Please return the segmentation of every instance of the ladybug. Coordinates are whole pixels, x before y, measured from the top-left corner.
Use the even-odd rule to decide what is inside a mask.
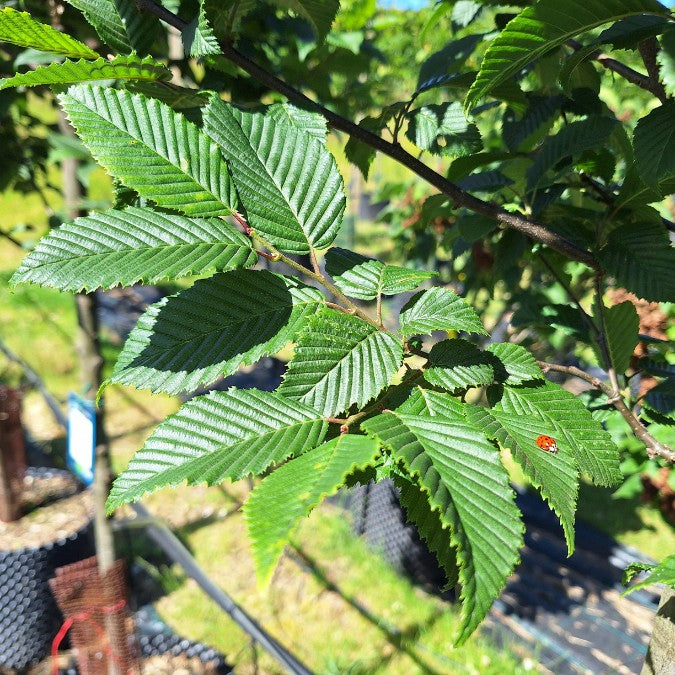
[[[550,436],[546,435],[539,435],[536,439],[536,443],[538,447],[546,452],[554,454],[558,452],[558,447],[555,439]]]

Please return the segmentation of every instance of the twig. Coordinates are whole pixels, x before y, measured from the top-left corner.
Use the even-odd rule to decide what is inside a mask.
[[[666,103],[668,98],[663,84],[659,79],[659,69],[656,58],[659,50],[659,46],[655,37],[651,37],[642,41],[637,45],[649,77],[652,88],[651,91],[662,103]]]
[[[13,244],[20,248],[24,248],[23,247],[22,243],[11,234],[1,229],[0,230],[0,237],[4,237],[5,238]]]
[[[606,335],[607,335],[606,325],[604,315],[604,309],[602,283],[602,274],[596,274],[595,278],[596,304],[598,317],[600,324],[596,336],[596,340],[598,344],[604,365],[607,372],[613,390],[612,395],[612,399],[620,397],[620,391],[616,371],[608,348]]]
[[[613,58],[599,50],[590,53],[588,58],[595,60],[605,68],[616,73],[631,83],[655,95],[661,100],[660,91],[662,87],[658,81],[656,86],[650,77],[643,74],[631,68],[625,64]],[[566,44],[577,52],[584,46],[574,39],[567,39]]]
[[[498,222],[504,227],[510,227],[559,252],[569,258],[583,263],[596,270],[600,269],[599,264],[591,253],[542,225],[516,213],[511,213],[496,205],[482,200],[465,191],[403,149],[400,145],[390,142],[319,104],[251,60],[228,43],[219,42],[223,57],[236,65],[267,87],[280,93],[299,106],[314,110],[322,114],[334,128],[342,131],[391,157],[412,171],[452,199],[456,208],[464,207]],[[154,14],[167,23],[182,31],[188,25],[185,21],[173,13],[158,5],[152,0],[135,0],[139,9]]]
[[[614,396],[612,389],[607,383],[574,366],[567,366],[538,361],[539,365],[544,373],[551,371],[562,373],[582,379],[607,395],[609,401],[624,418],[631,428],[636,437],[645,444],[649,458],[658,457],[675,464],[675,451],[665,444],[661,443],[654,438],[641,423],[635,415],[626,405],[621,395]]]
[[[382,329],[373,318],[357,306],[348,298],[332,283],[322,274],[313,271],[280,252],[268,241],[254,230],[250,229],[249,234],[253,240],[261,244],[270,251],[272,255],[270,259],[275,261],[282,262],[312,279],[316,281],[323,286],[339,299],[348,309],[347,313],[355,314],[355,315],[379,329]]]
[[[571,288],[557,272],[553,266],[549,262],[541,251],[537,256],[556,280],[560,284],[574,304],[576,305],[584,321],[588,326],[593,334],[597,336],[598,332],[598,328],[590,315],[585,311],[576,295]]]

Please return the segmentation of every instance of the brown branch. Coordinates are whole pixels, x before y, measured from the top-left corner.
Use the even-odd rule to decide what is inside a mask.
[[[608,384],[580,369],[574,366],[567,366],[538,361],[539,365],[544,373],[551,371],[566,374],[584,380],[608,396],[608,400],[624,418],[637,438],[645,445],[650,459],[657,456],[675,465],[675,451],[668,446],[657,441],[647,430],[628,407],[620,394],[614,396],[612,389]]]
[[[666,103],[668,98],[663,84],[659,79],[659,69],[656,57],[659,50],[659,46],[655,36],[644,40],[639,43],[638,48],[649,77],[652,88],[651,90],[654,94],[662,103]]]
[[[344,132],[371,147],[393,158],[453,200],[455,208],[464,207],[498,222],[501,226],[512,228],[576,261],[583,263],[594,269],[599,269],[599,264],[591,253],[540,224],[530,220],[519,214],[511,213],[496,205],[482,200],[465,191],[403,149],[400,145],[390,142],[326,108],[266,70],[235,49],[231,44],[219,42],[223,57],[236,65],[267,87],[280,93],[297,105],[317,111],[327,119],[333,128]],[[188,24],[181,18],[150,0],[135,0],[139,9],[153,14],[182,32]]]
[[[24,248],[23,247],[22,243],[11,234],[10,233],[0,229],[0,237],[4,237],[5,238],[13,244],[20,248]]]
[[[661,100],[661,91],[663,88],[661,84],[657,79],[655,84],[652,78],[635,70],[598,49],[587,56],[596,61],[605,68],[619,75],[631,83],[651,93],[656,96]],[[569,39],[565,43],[577,52],[584,46],[574,39]]]

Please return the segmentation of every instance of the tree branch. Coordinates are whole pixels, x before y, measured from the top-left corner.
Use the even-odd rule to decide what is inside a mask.
[[[344,132],[371,147],[393,158],[453,200],[455,208],[464,207],[498,222],[501,226],[512,228],[574,260],[579,261],[598,271],[599,264],[591,253],[542,225],[517,214],[509,212],[494,204],[486,202],[465,191],[403,149],[400,145],[392,143],[319,104],[257,64],[235,49],[231,44],[219,42],[223,57],[238,66],[265,86],[282,94],[289,100],[300,106],[319,112],[328,120],[332,127]],[[150,0],[135,0],[139,9],[153,14],[182,32],[188,24],[181,18]]]
[[[661,94],[663,87],[657,78],[655,83],[651,77],[645,75],[608,55],[600,50],[597,50],[589,54],[588,58],[595,60],[605,68],[616,73],[631,83],[651,93],[656,96],[661,100]],[[573,39],[568,39],[566,44],[577,52],[584,47],[581,43]]]
[[[675,451],[668,446],[657,441],[648,431],[626,405],[622,395],[613,396],[612,388],[608,384],[580,369],[574,366],[567,366],[538,361],[539,365],[544,373],[551,371],[561,373],[582,379],[607,395],[609,401],[620,413],[631,428],[635,436],[645,445],[650,459],[657,456],[675,465]]]
[[[659,69],[656,58],[659,50],[659,46],[655,36],[644,40],[639,43],[638,48],[649,77],[652,88],[651,90],[654,94],[662,103],[666,103],[668,98],[663,84],[659,79]]]

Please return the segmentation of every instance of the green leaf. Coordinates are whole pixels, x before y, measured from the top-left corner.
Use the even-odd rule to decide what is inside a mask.
[[[8,42],[22,47],[26,47],[57,54],[62,54],[72,58],[98,59],[100,55],[81,42],[70,36],[34,19],[26,12],[21,12],[9,7],[0,10],[0,41]]]
[[[430,104],[412,111],[408,115],[409,123],[406,132],[407,137],[420,149],[429,151],[433,154],[445,156],[461,156],[468,155],[482,150],[482,140],[477,127],[466,120],[459,102],[452,102],[439,105]]]
[[[583,69],[590,66],[598,79],[600,79],[593,65],[588,63],[589,58],[598,51],[597,45],[594,43],[583,47],[566,58],[560,71],[559,78],[562,89],[569,98],[574,98],[574,89],[579,87],[578,81],[580,77],[583,77]],[[597,91],[595,87],[592,87],[593,91]]]
[[[650,390],[645,397],[645,403],[651,408],[665,415],[669,415],[675,412],[675,377],[670,377],[665,380]]]
[[[564,126],[557,134],[547,137],[540,149],[534,162],[527,172],[527,182],[528,190],[537,187],[548,170],[552,168],[564,158],[578,155],[585,151],[602,145],[608,138],[617,123],[615,119],[607,117],[591,117]]]
[[[669,25],[669,21],[665,18],[648,15],[637,15],[618,21],[601,32],[599,36],[592,42],[596,45],[605,44],[611,44],[614,49],[629,49],[637,47],[638,43],[647,38],[660,34]]]
[[[173,280],[184,276],[253,266],[258,258],[248,238],[221,219],[195,219],[133,207],[120,211],[112,210],[83,217],[52,230],[24,260],[12,279],[12,283],[29,282],[75,292],[100,288],[107,289],[119,285],[129,286],[139,281],[154,283],[163,280]]]
[[[563,97],[559,95],[544,97],[533,95],[529,100],[528,106],[521,119],[517,119],[514,111],[507,108],[502,124],[502,135],[505,145],[513,152],[522,150],[527,141],[528,147],[532,138],[536,133],[549,128],[558,112],[563,101]]]
[[[667,557],[657,565],[649,565],[641,563],[631,563],[625,571],[623,583],[627,585],[634,575],[642,571],[651,571],[648,577],[623,592],[621,596],[625,596],[634,591],[656,584],[663,584],[675,590],[675,554]]]
[[[272,105],[267,108],[267,115],[273,120],[279,123],[283,123],[300,129],[309,134],[324,144],[326,143],[327,127],[326,119],[322,115],[300,108],[288,103],[278,103]]]
[[[637,296],[650,301],[671,301],[675,295],[675,250],[670,243],[667,231],[662,224],[650,221],[624,225],[615,229],[609,234],[607,245],[598,251],[598,257],[605,270],[616,279],[617,285],[622,285]]]
[[[576,461],[580,470],[590,476],[594,483],[606,486],[615,485],[623,479],[619,469],[618,450],[611,437],[593,417],[581,401],[575,396],[558,385],[547,381],[543,384],[515,387],[504,387],[502,397],[495,409],[518,416],[528,416],[532,422],[539,422],[538,433],[552,436],[563,452],[568,451]]]
[[[491,359],[483,352],[470,342],[460,339],[452,339],[439,342],[432,347],[429,358],[429,364],[424,371],[424,378],[431,384],[451,392],[460,389],[465,389],[469,387],[485,386],[493,383],[495,375]]]
[[[141,60],[137,57],[119,56],[110,61],[103,58],[93,60],[65,61],[61,63],[53,63],[25,73],[19,73],[10,78],[0,79],[0,90],[8,87],[21,86],[35,86],[47,84],[67,84],[85,81],[117,79],[148,80],[170,80],[172,75],[168,68],[150,57]]]
[[[329,416],[337,415],[356,403],[359,409],[388,386],[401,365],[403,354],[402,344],[395,337],[354,316],[324,308],[314,316],[308,319],[303,330],[298,337],[294,355],[278,391],[288,397],[300,400]]]
[[[200,385],[212,382],[220,376],[234,373],[240,365],[251,365],[267,354],[274,354],[294,339],[308,317],[322,306],[324,299],[319,291],[288,278],[262,270],[234,270],[195,282],[193,286],[150,306],[141,317],[126,342],[109,381],[173,394],[197,389]]]
[[[441,415],[444,419],[448,420],[465,421],[466,413],[466,405],[461,402],[449,394],[437,392],[417,386],[413,388],[409,396],[401,405],[396,408],[396,412],[404,414],[431,416]]]
[[[612,365],[619,374],[626,371],[629,365],[631,357],[639,340],[639,318],[634,304],[628,300],[617,305],[602,310],[605,327],[605,336]]]
[[[334,20],[340,5],[338,0],[272,0],[273,3],[279,7],[290,10],[309,22],[319,42],[322,42],[329,31]]]
[[[159,28],[159,20],[149,12],[140,12],[134,0],[67,0],[72,6],[81,11],[89,22],[96,30],[102,40],[116,51],[127,54],[134,51],[144,54],[148,53]]]
[[[145,494],[166,486],[175,486],[186,480],[188,484],[207,483],[211,485],[227,480],[238,480],[248,475],[257,475],[270,466],[292,456],[298,456],[321,443],[326,433],[327,423],[317,412],[298,402],[289,400],[274,392],[230,389],[197,397],[184,404],[179,411],[160,424],[131,461],[127,469],[115,480],[106,504],[109,513],[125,503],[138,500]]]
[[[640,119],[635,129],[633,137],[636,164],[641,178],[647,185],[657,188],[660,180],[672,176],[675,172],[675,102],[668,101]]]
[[[427,58],[421,66],[416,89],[416,93],[429,89],[446,76],[456,74],[484,38],[483,34],[474,34],[465,36],[451,42],[444,47]]]
[[[344,186],[335,161],[323,143],[302,129],[276,123],[274,119],[260,113],[244,112],[213,97],[203,113],[205,131],[223,148],[250,226],[283,251],[306,254],[311,248],[325,248],[331,244],[337,233],[345,206]]]
[[[459,576],[456,553],[451,542],[451,530],[442,522],[440,512],[432,509],[426,492],[412,481],[396,475],[395,482],[400,491],[400,502],[406,513],[408,521],[414,524],[419,534],[432,552],[446,575],[446,589],[454,587],[457,583]]]
[[[543,380],[543,374],[533,355],[523,346],[511,343],[492,343],[486,347],[486,350],[499,360],[499,366],[495,364],[495,371],[498,381],[508,385],[516,385],[535,380]]]
[[[578,469],[574,459],[562,446],[556,455],[542,450],[536,445],[536,439],[541,433],[545,433],[538,418],[525,415],[515,415],[478,406],[468,406],[467,418],[487,436],[498,441],[501,446],[510,450],[514,459],[520,464],[533,486],[537,488],[559,518],[564,531],[569,555],[574,551],[574,527],[576,503],[578,490]]]
[[[333,247],[326,254],[326,271],[332,277],[336,286],[350,297],[363,300],[371,300],[376,298],[378,294],[393,295],[415,289],[426,280],[433,277],[437,273],[395,266],[387,265],[375,259],[368,258],[352,251],[345,249]]]
[[[222,53],[216,37],[206,15],[205,0],[200,0],[199,5],[199,11],[195,19],[188,24],[181,34],[186,53],[193,57],[199,57],[207,55]]]
[[[293,459],[275,470],[253,490],[243,509],[251,540],[258,579],[263,583],[268,581],[283,550],[302,518],[307,516],[323,499],[336,493],[350,473],[356,470],[363,470],[372,466],[380,451],[374,440],[364,436],[348,434],[336,438]]]
[[[417,294],[405,305],[400,314],[400,320],[401,330],[406,337],[416,333],[426,334],[436,330],[455,331],[462,331],[487,335],[482,323],[473,309],[460,297],[451,290],[436,287]]]
[[[604,24],[638,14],[652,13],[668,17],[668,10],[656,0],[567,0],[563,5],[557,0],[538,0],[534,6],[526,8],[512,20],[489,46],[482,61],[479,73],[465,100],[464,109],[470,111],[481,98],[489,93],[494,87],[520,72],[525,66],[561,45],[567,40]]]
[[[438,511],[443,524],[451,528],[451,544],[456,547],[463,604],[461,625],[456,644],[462,644],[486,615],[518,560],[518,550],[522,544],[522,526],[506,474],[496,449],[477,428],[465,421],[448,420],[439,415],[424,417],[395,412],[379,415],[364,422],[362,428],[392,452],[394,458],[402,462],[410,475],[415,477],[421,488],[428,493],[430,508]]]
[[[667,93],[671,97],[675,95],[675,29],[672,28],[661,36],[660,43],[661,48],[657,56],[657,61],[660,67],[660,78],[663,83]]]
[[[145,197],[162,206],[178,210],[189,216],[214,216],[231,214],[236,206],[236,194],[218,146],[184,117],[159,101],[123,91],[88,85],[79,85],[60,95],[59,99],[78,134],[100,164],[113,176]]]
[[[675,176],[669,175],[660,180],[656,186],[649,186],[645,184],[641,177],[638,169],[636,163],[632,163],[627,169],[625,177],[620,189],[615,205],[616,209],[629,207],[634,208],[643,205],[661,201],[666,196],[675,191]]]

